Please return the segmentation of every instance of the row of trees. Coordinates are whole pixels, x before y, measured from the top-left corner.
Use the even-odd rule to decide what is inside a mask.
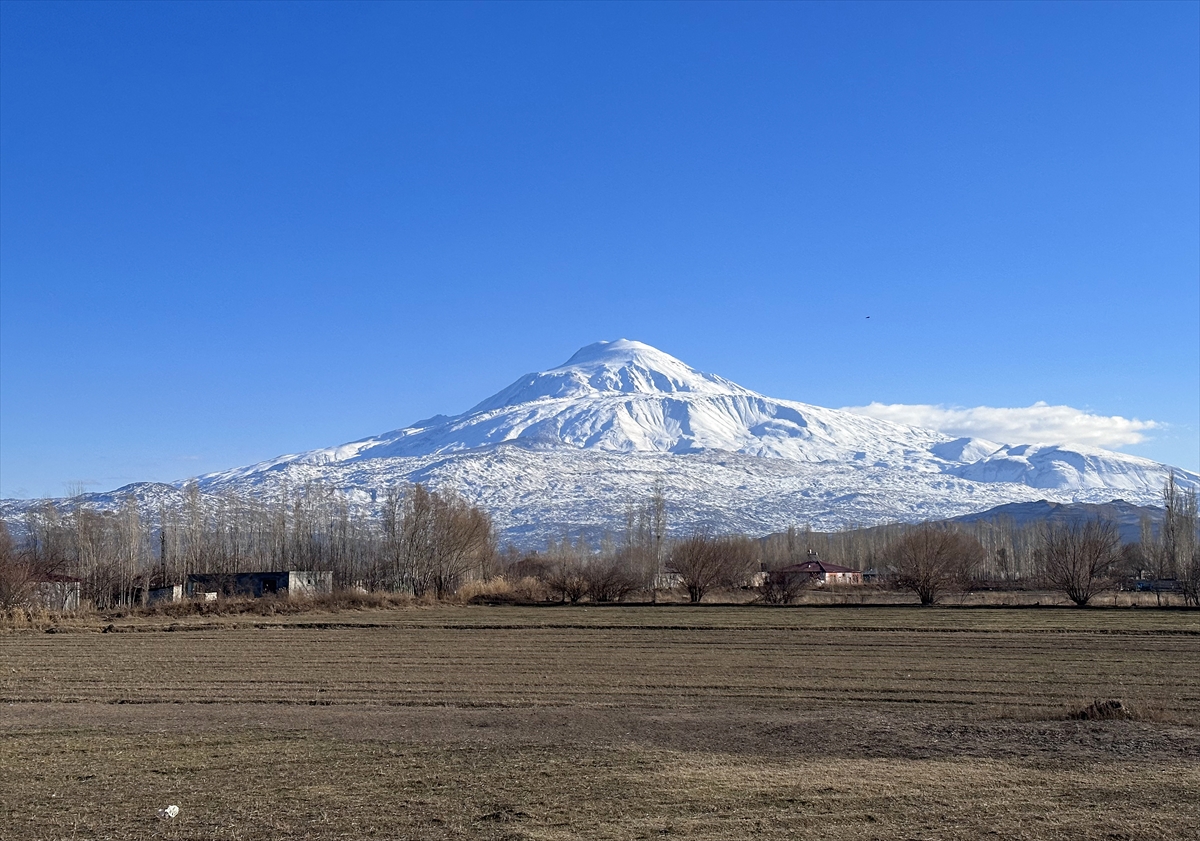
[[[1140,542],[1122,545],[1117,524],[1100,518],[1079,522],[1042,522],[1019,531],[1029,546],[1028,578],[1039,585],[1064,594],[1081,607],[1119,581],[1149,579],[1159,604],[1168,583],[1180,591],[1186,605],[1200,606],[1200,528],[1195,490],[1181,491],[1172,472],[1168,477],[1162,494],[1164,517],[1157,529],[1143,519]],[[968,529],[931,526],[909,527],[883,545],[881,552],[894,585],[915,592],[923,604],[932,604],[950,589],[970,587],[987,578],[984,566],[991,555],[1005,556],[1004,548],[989,554],[980,538]]]
[[[744,536],[713,536],[698,533],[676,540],[663,539],[658,555],[640,552],[637,542],[604,540],[598,550],[593,550],[584,539],[552,541],[544,553],[526,553],[504,566],[504,572],[509,578],[536,578],[556,600],[575,603],[585,599],[599,603],[620,601],[636,594],[654,602],[663,591],[677,588],[687,593],[691,602],[699,602],[712,591],[752,586],[761,566],[761,548],[759,542]]]
[[[22,524],[22,539],[16,542],[0,522],[0,609],[27,602],[37,583],[66,575],[81,580],[82,597],[101,609],[140,605],[151,588],[183,581],[190,574],[226,574],[273,570],[309,570],[333,572],[335,586],[447,596],[469,576],[487,577],[495,573],[496,551],[491,517],[451,492],[432,492],[420,485],[388,489],[376,512],[354,511],[341,493],[315,484],[284,493],[272,500],[230,494],[205,495],[194,485],[185,489],[182,502],[151,513],[131,497],[116,510],[100,510],[84,505],[57,507],[49,503],[29,513]]]
[[[950,591],[968,589],[978,584],[978,571],[986,555],[980,540],[958,528],[923,526],[908,530],[887,547],[889,577],[895,586],[915,593],[923,604],[934,604]],[[1113,581],[1112,572],[1121,558],[1119,533],[1115,525],[1107,521],[1094,519],[1080,523],[1048,523],[1040,525],[1040,574],[1037,579],[1041,585],[1064,594],[1079,606],[1086,605],[1099,593],[1109,588]]]
[[[617,601],[637,592],[653,595],[661,586],[679,586],[696,603],[712,590],[755,586],[766,603],[788,604],[816,582],[801,575],[773,575],[769,573],[821,554],[815,547],[840,549],[839,562],[852,568],[873,567],[882,583],[913,592],[923,604],[934,604],[951,591],[1020,583],[1061,592],[1078,605],[1085,605],[1121,581],[1152,576],[1157,599],[1162,600],[1163,584],[1177,581],[1186,603],[1199,606],[1200,560],[1195,492],[1182,492],[1171,476],[1164,490],[1164,522],[1156,529],[1144,524],[1142,542],[1123,546],[1116,523],[1102,519],[1068,522],[1042,522],[1018,529],[1004,524],[893,526],[836,535],[818,535],[793,529],[765,540],[697,533],[672,541],[659,540],[656,554],[639,555],[636,529],[628,531],[624,543],[604,542],[596,552],[582,540],[552,543],[545,554],[532,553],[506,566],[510,575],[538,577],[558,599],[574,603],[586,597],[596,602]],[[1003,562],[1021,557],[1019,577]],[[994,546],[999,535],[1007,537],[1007,545]],[[862,555],[846,554],[857,546]]]
[[[1133,546],[1133,557],[1157,579],[1178,579],[1183,590],[1185,602],[1193,606],[1200,606],[1200,530],[1198,516],[1197,493],[1193,490],[1184,491],[1176,484],[1175,475],[1170,472],[1163,493],[1164,518],[1161,525],[1156,531],[1147,520],[1142,522],[1141,542]]]
[[[1082,605],[1124,576],[1177,580],[1188,604],[1200,605],[1200,559],[1195,492],[1181,490],[1171,475],[1163,492],[1165,515],[1159,528],[1144,524],[1141,543],[1122,546],[1116,526],[1101,520],[1072,524],[1044,523],[1021,529],[1006,523],[959,526],[889,526],[830,535],[795,529],[766,539],[699,533],[668,539],[667,506],[660,485],[643,503],[629,507],[623,532],[592,545],[581,536],[552,541],[543,552],[498,551],[490,517],[452,492],[433,492],[420,485],[388,488],[372,510],[355,510],[341,492],[316,484],[281,493],[272,500],[232,495],[205,495],[194,485],[186,488],[181,501],[152,515],[132,497],[116,510],[100,511],[81,504],[60,509],[48,504],[26,516],[22,541],[14,542],[0,523],[0,608],[28,599],[31,583],[57,574],[80,578],[84,597],[102,609],[140,604],[151,587],[182,581],[188,574],[297,569],[333,572],[335,586],[447,597],[469,579],[534,578],[558,601],[616,602],[636,595],[654,601],[663,590],[678,587],[697,603],[715,590],[758,586],[764,602],[790,603],[807,582],[805,578],[761,574],[817,556],[856,569],[875,569],[883,581],[914,592],[923,603],[934,603],[954,589],[1023,582],[1060,591]]]
[[[1039,586],[1044,569],[1044,523],[1019,524],[1009,516],[996,519],[956,524],[955,529],[977,541],[983,552],[973,562],[973,579],[978,583],[999,587]],[[912,530],[912,525],[896,523],[880,526],[827,533],[815,532],[808,528],[791,528],[786,532],[765,539],[764,554],[768,559],[797,563],[812,552],[827,561],[852,568],[866,570],[885,570],[892,562],[890,552],[896,541]],[[1128,558],[1129,573],[1136,576],[1140,565],[1145,566],[1145,561],[1135,554]]]

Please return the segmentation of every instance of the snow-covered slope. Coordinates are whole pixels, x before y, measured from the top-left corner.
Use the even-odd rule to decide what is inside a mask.
[[[326,464],[362,459],[435,455],[512,442],[533,449],[579,449],[626,453],[693,453],[720,451],[812,462],[843,459],[872,460],[898,454],[915,446],[925,449],[949,439],[937,433],[800,403],[770,399],[721,378],[693,370],[675,358],[642,343],[622,340],[586,346],[561,367],[526,376],[458,417],[439,416],[390,433],[341,446],[283,458],[205,479],[255,473],[271,466],[293,461]],[[986,443],[989,453],[1000,446]]]
[[[762,534],[805,522],[821,528],[957,516],[1016,501],[1105,502],[1118,497],[1140,504],[1156,503],[1168,467],[1145,459],[1104,450],[1032,444],[1007,445],[975,438],[953,438],[938,432],[791,401],[768,398],[722,378],[696,371],[672,356],[640,342],[621,340],[588,345],[559,367],[523,377],[461,415],[435,417],[383,435],[200,477],[202,489],[251,491],[268,495],[309,482],[333,484],[366,507],[390,484],[419,481],[454,488],[490,510],[508,537],[533,544],[566,530],[620,528],[626,506],[644,499],[657,481],[663,483],[676,529],[704,526]],[[1200,486],[1200,476],[1176,471],[1184,485]]]

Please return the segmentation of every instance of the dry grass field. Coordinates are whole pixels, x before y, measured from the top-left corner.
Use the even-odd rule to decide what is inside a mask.
[[[676,607],[448,607],[263,617],[129,618],[111,624],[64,623],[54,635],[35,630],[0,632],[0,839],[625,839],[670,837],[705,839],[1195,839],[1200,832],[1200,613],[1138,610]],[[1069,720],[1067,714],[1098,698],[1122,698],[1137,716],[1132,720]],[[182,811],[173,821],[158,821],[155,810],[174,802]]]

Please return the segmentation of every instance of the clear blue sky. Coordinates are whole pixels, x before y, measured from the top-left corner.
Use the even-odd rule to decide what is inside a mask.
[[[103,490],[136,480],[170,480],[379,433],[435,413],[458,413],[527,371],[549,368],[596,339],[635,338],[769,395],[829,406],[894,403],[1021,407],[1037,401],[1168,424],[1128,450],[1194,470],[1200,467],[1200,11],[1198,3],[680,4],[4,3],[0,7],[0,496],[61,495],[72,481]]]

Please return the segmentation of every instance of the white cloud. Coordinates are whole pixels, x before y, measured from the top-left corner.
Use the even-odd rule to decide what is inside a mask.
[[[1141,443],[1147,439],[1144,431],[1163,428],[1159,422],[1093,414],[1070,406],[1055,406],[1039,401],[1031,406],[1022,408],[973,407],[969,408],[922,405],[872,403],[868,406],[846,407],[846,411],[899,423],[934,429],[955,436],[984,438],[1006,444],[1049,443],[1116,448]]]

